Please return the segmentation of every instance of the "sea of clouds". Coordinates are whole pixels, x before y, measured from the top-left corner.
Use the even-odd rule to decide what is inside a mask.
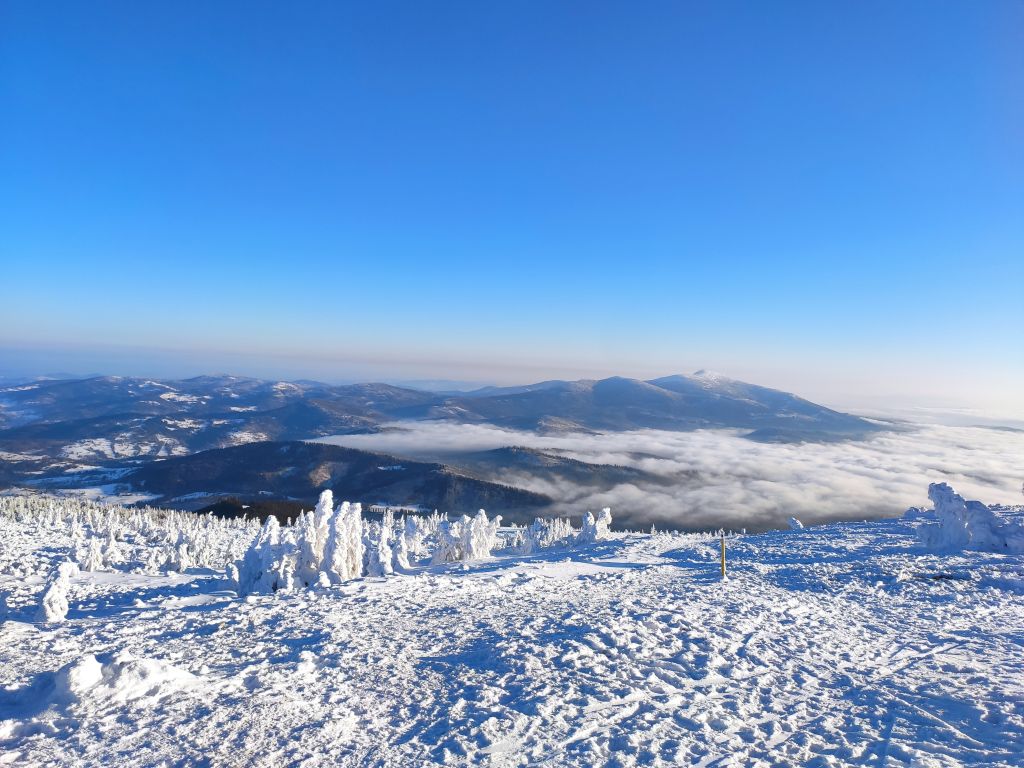
[[[782,526],[791,515],[807,523],[898,516],[910,505],[927,506],[927,484],[945,480],[965,496],[991,503],[1020,504],[1024,473],[1024,430],[921,424],[879,433],[867,439],[834,443],[763,444],[745,439],[738,430],[703,430],[688,432],[645,430],[623,432],[546,434],[445,422],[399,422],[379,433],[325,438],[325,442],[417,458],[444,458],[458,465],[457,454],[509,446],[526,446],[591,463],[620,465],[642,470],[647,476],[635,482],[596,486],[542,478],[524,472],[498,471],[492,479],[543,493],[557,500],[557,512],[578,515],[587,510],[611,505],[618,524],[636,527],[762,529]]]

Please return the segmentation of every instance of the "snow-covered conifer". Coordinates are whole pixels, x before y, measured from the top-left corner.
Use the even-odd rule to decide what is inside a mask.
[[[47,583],[37,614],[36,620],[50,623],[63,622],[69,609],[68,594],[70,587],[70,578],[78,573],[78,568],[73,562],[65,561],[60,564],[51,575]]]

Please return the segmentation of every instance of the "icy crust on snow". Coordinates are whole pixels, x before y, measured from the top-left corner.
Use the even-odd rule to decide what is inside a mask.
[[[935,518],[936,522],[922,525],[918,528],[918,535],[924,545],[930,549],[952,551],[967,549],[996,552],[1024,553],[1024,516],[1007,514],[999,508],[990,507],[979,501],[965,499],[945,483],[934,483],[929,486],[928,495],[935,507],[931,514],[912,507],[905,515],[906,519],[925,517]]]
[[[411,565],[407,573],[238,597],[217,570],[137,571],[123,563],[70,576],[64,622],[36,622],[35,615],[48,582],[74,545],[69,528],[41,523],[24,509],[0,518],[0,760],[17,766],[413,766],[456,765],[1017,766],[1024,764],[1024,554],[968,550],[933,552],[921,545],[916,533],[929,519],[893,520],[726,537],[729,581],[719,579],[719,537],[707,535],[611,533],[593,544],[575,540],[525,553],[525,530],[499,529],[502,545],[487,558],[431,564],[431,537],[414,524],[402,539]],[[249,528],[233,559],[239,559],[261,529]]]

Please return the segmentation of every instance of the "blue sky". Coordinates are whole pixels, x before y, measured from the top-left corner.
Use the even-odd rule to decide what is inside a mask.
[[[654,375],[705,367],[827,399],[855,394],[916,396],[968,404],[1018,404],[1024,352],[1024,4],[993,2],[905,2],[635,3],[8,3],[0,52],[0,344],[7,371],[64,370],[170,375],[212,370],[316,378],[451,378],[511,382],[559,376]]]

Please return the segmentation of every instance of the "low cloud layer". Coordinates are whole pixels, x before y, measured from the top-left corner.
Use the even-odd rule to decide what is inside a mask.
[[[910,505],[927,505],[927,483],[945,480],[966,496],[992,503],[1020,504],[1024,465],[1024,431],[924,424],[904,431],[882,433],[868,440],[826,444],[763,444],[749,441],[733,430],[674,432],[651,430],[597,434],[577,433],[544,435],[480,425],[465,425],[437,422],[397,423],[381,434],[337,436],[325,440],[336,444],[412,457],[444,457],[457,464],[456,454],[508,446],[526,446],[592,463],[632,467],[649,474],[639,481],[598,487],[539,477],[519,471],[499,471],[493,478],[556,498],[560,512],[577,515],[588,509],[611,506],[618,522],[631,526],[680,528],[741,527],[760,529],[780,526],[792,514],[807,522],[900,515]]]

